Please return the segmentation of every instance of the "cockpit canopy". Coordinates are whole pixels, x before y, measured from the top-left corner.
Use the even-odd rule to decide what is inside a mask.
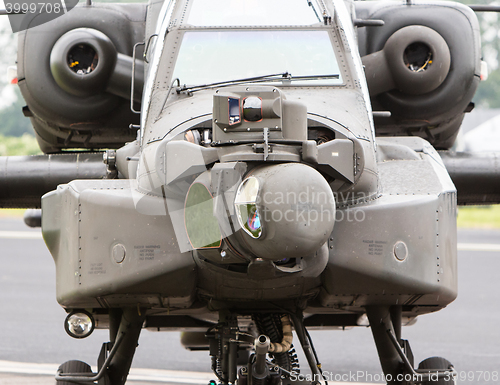
[[[286,26],[309,26],[323,23],[323,16],[316,0],[254,0],[250,1],[216,0],[211,1],[201,0],[192,1],[188,16],[185,23],[191,26],[198,27],[260,27],[271,26],[275,27]],[[262,11],[264,8],[266,12]]]
[[[287,72],[294,76],[321,76],[339,74],[338,79],[303,80],[299,84],[314,82],[318,85],[340,85],[344,82],[339,72],[339,67],[329,34],[326,30],[279,30],[268,29],[264,30],[202,30],[186,31],[183,36],[172,78],[179,78],[182,84],[195,85]],[[193,67],[192,63],[202,63]]]

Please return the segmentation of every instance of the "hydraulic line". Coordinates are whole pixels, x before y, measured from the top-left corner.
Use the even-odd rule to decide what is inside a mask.
[[[276,314],[254,314],[253,318],[260,333],[268,336],[271,342],[271,346],[269,353],[273,358],[273,363],[287,371],[296,373],[300,373],[300,369],[297,355],[292,344],[292,328],[289,317],[288,315]]]
[[[271,343],[269,350],[270,353],[283,353],[287,352],[291,349],[292,345],[293,338],[292,329],[291,323],[288,315],[284,315],[281,317],[281,321],[283,332],[283,340],[279,343]]]

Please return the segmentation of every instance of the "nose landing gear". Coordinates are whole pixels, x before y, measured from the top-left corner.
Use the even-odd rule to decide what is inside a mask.
[[[421,362],[418,369],[414,369],[413,355],[408,341],[401,339],[401,320],[402,306],[367,306],[366,311],[379,356],[382,368],[387,380],[387,383],[391,385],[451,385],[455,384],[456,373],[450,362],[440,357],[431,357]]]
[[[103,344],[98,360],[98,373],[93,373],[89,365],[80,361],[68,361],[60,366],[55,377],[57,385],[72,385],[76,383],[87,384],[98,382],[98,385],[121,385],[125,384],[130,368],[144,320],[146,315],[144,309],[134,308],[126,308],[124,309],[114,309],[110,311],[110,336],[111,342]]]
[[[260,336],[239,330],[237,314],[221,313],[220,322],[208,330],[206,334],[212,359],[212,368],[218,380],[211,385],[279,385],[317,385],[325,381],[318,358],[304,324],[302,313],[285,315],[275,314],[255,314],[253,318],[260,332]],[[456,372],[450,362],[440,357],[433,357],[423,360],[415,370],[413,355],[408,341],[401,338],[402,306],[367,306],[366,310],[384,374],[389,385],[455,385]],[[68,361],[59,367],[56,377],[56,385],[88,384],[97,382],[98,385],[124,385],[127,378],[146,313],[136,308],[112,309],[110,315],[110,342],[103,344],[98,361],[98,373],[93,373],[89,365],[80,361]],[[304,380],[299,374],[298,364],[291,342],[291,326],[291,320],[310,368],[313,380]],[[247,352],[253,347],[255,352],[248,357]]]

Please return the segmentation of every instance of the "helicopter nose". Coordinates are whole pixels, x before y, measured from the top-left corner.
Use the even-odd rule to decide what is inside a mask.
[[[263,259],[277,261],[289,258],[299,258],[314,254],[327,240],[333,230],[335,219],[335,200],[331,189],[324,177],[315,169],[304,164],[296,163],[289,163],[256,168],[247,175],[237,190],[234,203],[236,212],[241,229],[240,234],[246,247],[256,256]]]

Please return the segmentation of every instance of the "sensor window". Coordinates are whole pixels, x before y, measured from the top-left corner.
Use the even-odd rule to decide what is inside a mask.
[[[213,214],[213,198],[206,186],[200,183],[193,183],[189,189],[186,199],[184,214],[185,226],[190,243],[194,249],[207,248],[215,248],[220,247],[222,240],[222,235],[217,220]]]
[[[240,111],[240,100],[237,98],[228,98],[229,121],[229,125],[232,125],[237,124],[241,122]]]
[[[249,177],[242,182],[237,191],[235,199],[235,207],[239,224],[244,231],[254,239],[256,239],[260,237],[262,233],[262,223],[257,204],[259,188],[260,187],[257,178],[253,177]]]

